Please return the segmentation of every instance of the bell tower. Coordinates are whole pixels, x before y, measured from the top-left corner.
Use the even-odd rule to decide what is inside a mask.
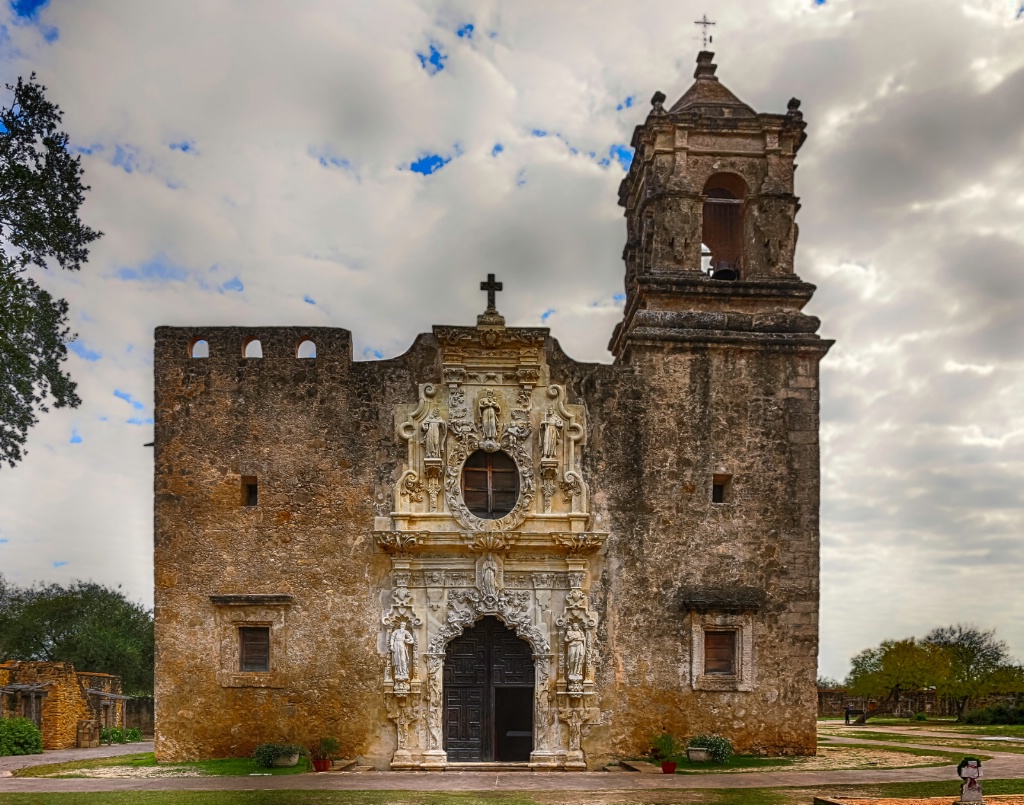
[[[692,86],[666,111],[664,93],[654,93],[650,114],[633,134],[634,161],[618,192],[627,220],[627,241],[624,251],[627,302],[624,319],[612,338],[610,349],[619,360],[626,358],[630,343],[670,335],[673,330],[693,330],[694,320],[683,312],[742,313],[754,317],[750,322],[737,320],[738,332],[755,333],[770,321],[770,332],[815,332],[799,313],[815,289],[798,278],[794,271],[794,253],[798,232],[795,217],[800,206],[793,187],[795,155],[806,138],[799,100],[792,99],[785,114],[756,113],[718,80],[712,52],[699,52]]]

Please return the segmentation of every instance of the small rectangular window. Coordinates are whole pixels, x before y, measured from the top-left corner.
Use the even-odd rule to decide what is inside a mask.
[[[242,476],[242,504],[245,506],[254,506],[258,505],[258,485],[256,476]]]
[[[704,636],[704,652],[705,656],[704,669],[704,674],[735,675],[736,671],[735,655],[736,651],[736,631],[705,631]]]
[[[266,672],[270,671],[270,626],[262,627],[239,627],[240,651],[240,671]]]
[[[714,474],[712,481],[712,503],[718,504],[730,502],[731,483],[732,475]]]

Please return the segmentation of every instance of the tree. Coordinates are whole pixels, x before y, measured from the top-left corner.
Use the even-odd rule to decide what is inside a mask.
[[[78,671],[102,672],[121,676],[126,694],[147,695],[153,692],[154,638],[152,613],[139,604],[128,601],[122,592],[91,582],[76,581],[66,587],[56,584],[23,588],[8,584],[0,575],[0,659],[71,662]]]
[[[80,403],[75,384],[60,367],[66,356],[68,304],[45,291],[27,274],[30,266],[46,269],[52,262],[66,270],[77,271],[88,258],[88,245],[103,234],[84,225],[77,214],[84,195],[80,158],[68,151],[68,135],[59,130],[62,110],[45,99],[45,87],[37,83],[34,72],[26,82],[19,78],[16,85],[5,85],[13,94],[11,105],[0,108],[0,317],[0,461],[13,467],[22,457],[28,429],[37,422],[37,411],[47,411],[47,399],[52,397],[54,407],[77,407]]]
[[[936,628],[921,641],[922,645],[938,648],[945,654],[948,664],[948,671],[939,682],[938,694],[949,698],[955,705],[958,721],[962,719],[971,699],[996,691],[1011,678],[1009,672],[1001,670],[1011,666],[1006,643],[996,639],[994,630],[982,631],[972,626],[958,624],[954,626]]]
[[[846,683],[847,692],[852,695],[879,700],[877,708],[860,716],[857,723],[864,723],[869,717],[894,712],[901,693],[934,686],[944,673],[945,659],[931,646],[920,644],[912,638],[896,641],[883,641],[878,647],[862,651],[852,659],[852,669]]]

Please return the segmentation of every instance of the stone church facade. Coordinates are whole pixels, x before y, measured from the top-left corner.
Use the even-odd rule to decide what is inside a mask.
[[[801,312],[815,289],[794,274],[797,200],[793,192],[794,156],[805,138],[798,100],[783,114],[756,114],[717,80],[711,53],[700,53],[693,86],[668,110],[660,92],[633,139],[635,158],[618,194],[627,219],[624,314],[611,339],[612,365],[579,363],[566,356],[546,329],[508,327],[497,309],[495,278],[483,284],[489,304],[474,326],[436,326],[396,359],[354,363],[349,332],[332,328],[159,328],[156,333],[155,552],[157,665],[156,753],[163,760],[242,755],[261,742],[337,736],[345,753],[381,768],[445,769],[462,763],[521,762],[536,768],[584,769],[645,752],[657,732],[725,734],[740,751],[813,755],[815,744],[819,537],[818,364],[832,343],[817,336],[818,320]]]

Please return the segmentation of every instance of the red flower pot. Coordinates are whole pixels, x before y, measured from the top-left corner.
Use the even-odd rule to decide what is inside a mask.
[[[661,762],[661,769],[664,774],[675,774],[677,765],[676,761],[670,761],[666,760]]]
[[[330,770],[331,762],[329,759],[313,759],[313,765],[316,772],[325,772]]]

